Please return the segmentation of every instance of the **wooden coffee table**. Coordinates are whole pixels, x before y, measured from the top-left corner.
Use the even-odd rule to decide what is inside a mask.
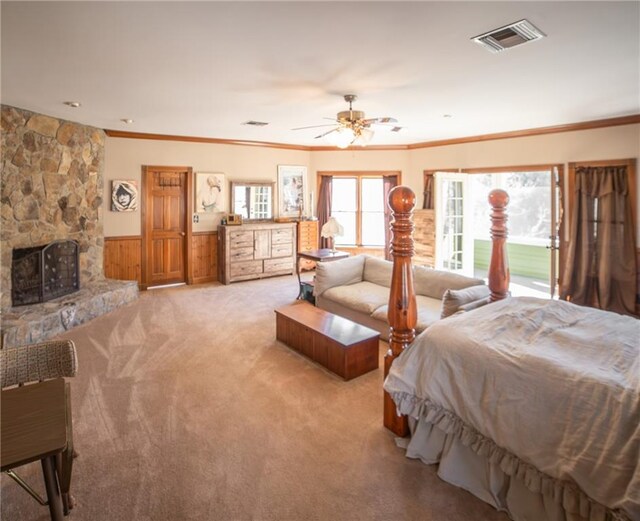
[[[373,370],[379,368],[379,332],[316,307],[306,302],[302,301],[275,310],[276,316],[276,338],[284,343],[345,379],[349,380]]]

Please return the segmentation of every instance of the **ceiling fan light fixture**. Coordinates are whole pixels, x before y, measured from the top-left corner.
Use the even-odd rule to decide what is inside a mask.
[[[368,128],[362,128],[358,137],[358,144],[360,144],[364,146],[369,143],[372,139],[375,133],[374,131]]]
[[[331,144],[336,146],[339,148],[344,149],[351,145],[356,137],[356,135],[352,128],[348,127],[342,127],[333,132],[327,135],[327,139]]]

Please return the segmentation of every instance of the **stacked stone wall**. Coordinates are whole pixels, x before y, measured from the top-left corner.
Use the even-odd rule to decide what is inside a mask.
[[[413,260],[413,264],[431,267],[435,267],[435,210],[422,210],[414,211],[414,246],[415,254]]]
[[[1,307],[6,311],[11,305],[11,261],[13,249],[46,244],[54,240],[73,239],[79,243],[80,257],[80,286],[103,278],[103,183],[105,135],[102,130],[8,106],[1,106],[1,124],[2,128],[0,169],[2,181],[0,199],[1,208],[0,261]]]

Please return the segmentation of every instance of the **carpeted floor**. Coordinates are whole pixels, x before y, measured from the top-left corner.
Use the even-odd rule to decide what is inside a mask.
[[[345,382],[276,341],[274,308],[294,301],[298,286],[294,276],[226,285],[217,284],[161,289],[142,293],[139,301],[73,330],[64,335],[76,342],[79,359],[78,377],[71,378],[75,444],[80,456],[75,462],[72,484],[76,505],[69,518],[76,521],[185,520],[489,520],[504,521],[508,518],[469,494],[438,479],[434,468],[406,458],[382,424],[382,369]],[[3,474],[1,515],[3,521],[47,520],[49,513]],[[20,472],[44,494],[39,464],[30,464]],[[386,344],[380,344],[381,361]]]

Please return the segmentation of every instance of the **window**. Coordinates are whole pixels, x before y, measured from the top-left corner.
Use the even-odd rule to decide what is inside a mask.
[[[334,175],[332,183],[332,203],[331,214],[344,228],[344,235],[335,239],[335,245],[349,246],[385,247],[384,195],[383,180],[382,175],[354,174],[356,175]]]

